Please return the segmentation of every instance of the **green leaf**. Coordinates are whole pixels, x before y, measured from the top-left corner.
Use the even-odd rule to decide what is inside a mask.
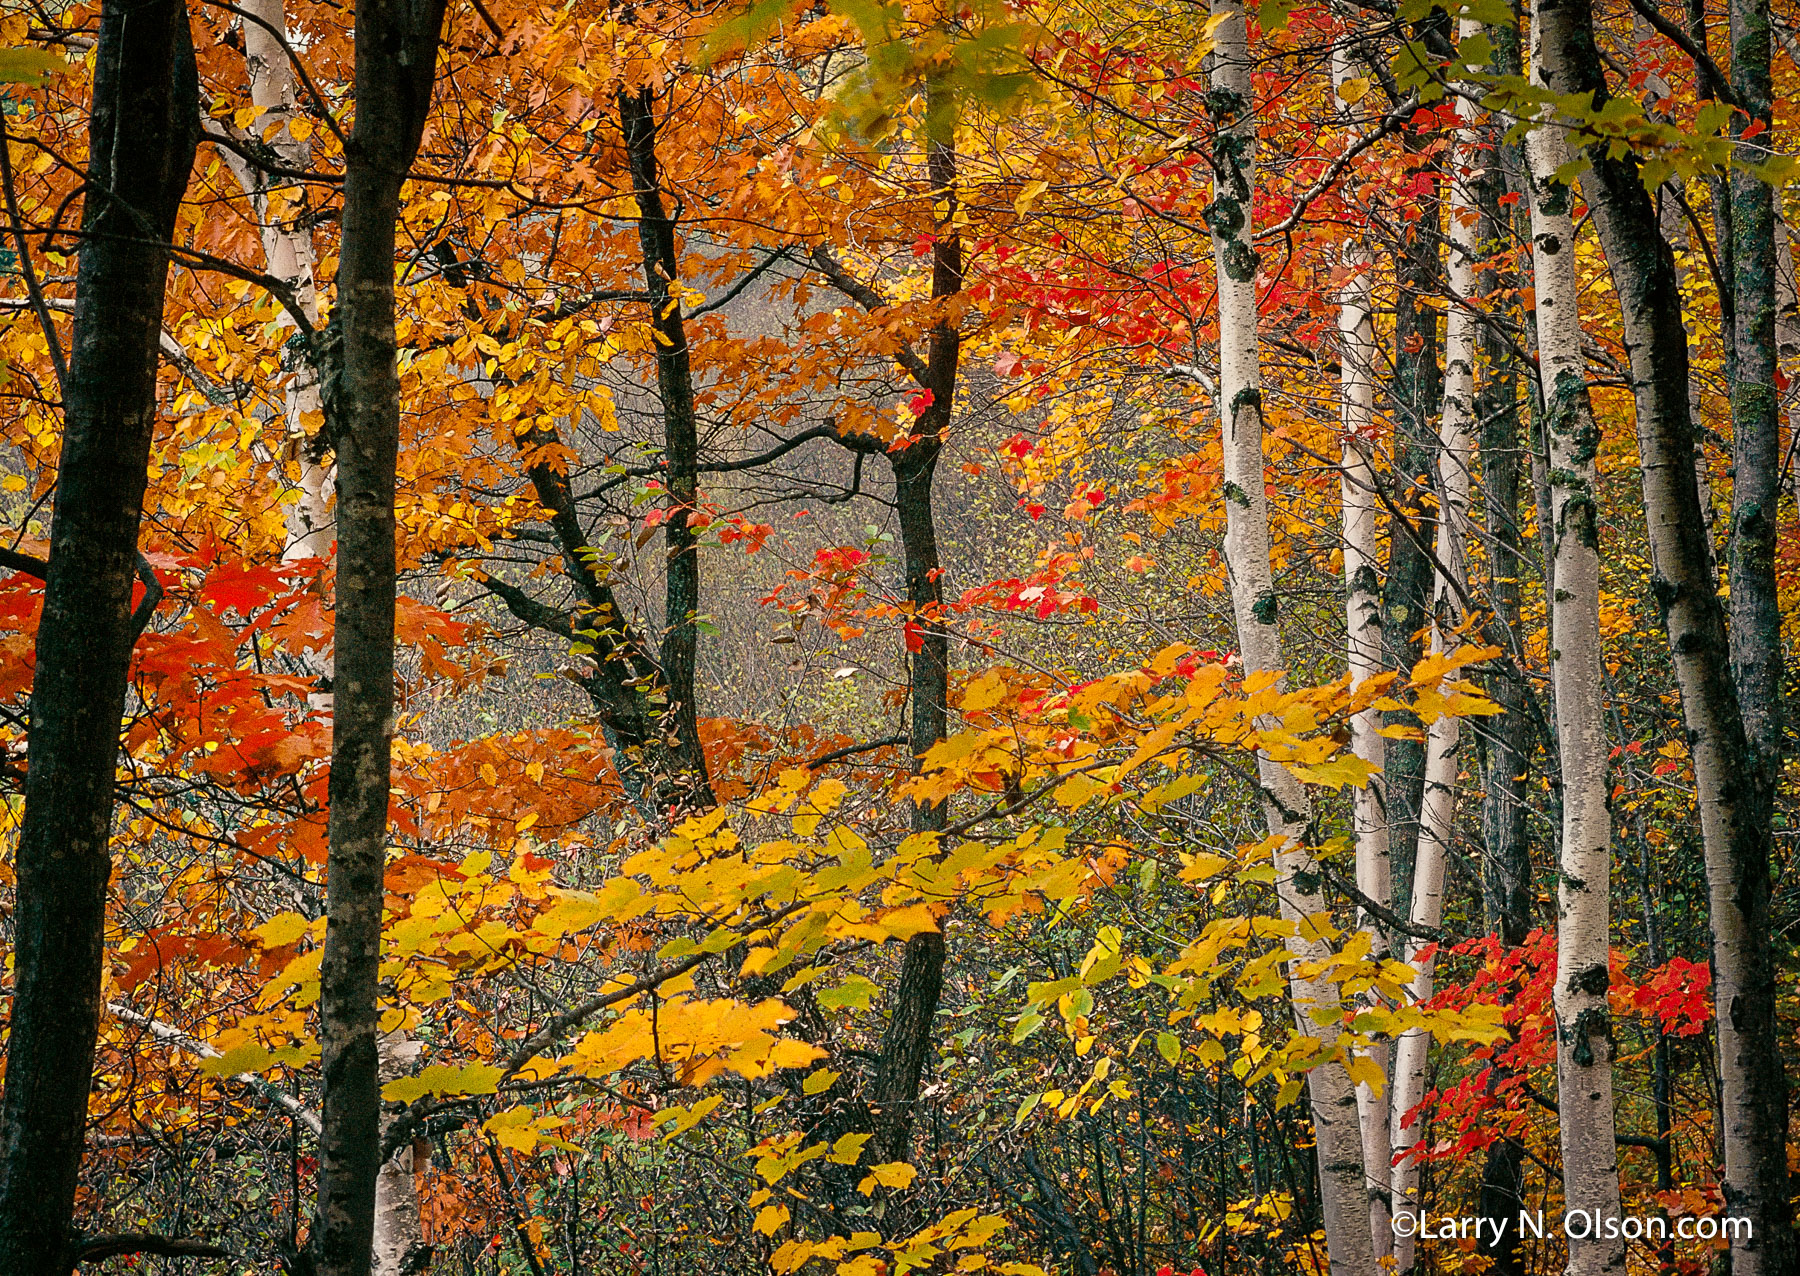
[[[836,987],[819,991],[815,997],[817,1004],[827,1009],[853,1008],[866,1011],[877,988],[871,981],[859,975],[852,975]]]
[[[0,49],[0,83],[40,84],[52,76],[65,72],[70,65],[61,54],[52,51],[29,48]]]
[[[1177,1063],[1181,1055],[1181,1044],[1178,1037],[1173,1033],[1167,1031],[1158,1033],[1156,1042],[1158,1050],[1167,1063],[1173,1065]]]

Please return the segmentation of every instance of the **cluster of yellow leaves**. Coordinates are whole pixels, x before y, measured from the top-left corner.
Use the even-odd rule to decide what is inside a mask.
[[[993,1261],[982,1247],[1007,1225],[1005,1218],[971,1208],[953,1212],[908,1236],[884,1241],[878,1232],[856,1232],[815,1241],[794,1237],[784,1242],[770,1258],[777,1276],[788,1276],[813,1263],[834,1263],[837,1276],[876,1276],[883,1272],[902,1273],[934,1265],[942,1256],[957,1254],[953,1269],[960,1272],[991,1271],[1007,1276],[1043,1276],[1042,1269],[1029,1264]],[[859,1163],[869,1134],[848,1134],[831,1143],[804,1144],[800,1134],[790,1133],[761,1142],[744,1154],[756,1162],[756,1171],[766,1185],[750,1197],[749,1206],[759,1209],[753,1230],[771,1238],[792,1221],[789,1207],[773,1199],[778,1189],[793,1198],[805,1199],[794,1187],[781,1185],[791,1172],[814,1159],[849,1167]],[[895,1162],[871,1166],[857,1189],[868,1197],[883,1189],[902,1190],[911,1186],[918,1172],[910,1164]]]

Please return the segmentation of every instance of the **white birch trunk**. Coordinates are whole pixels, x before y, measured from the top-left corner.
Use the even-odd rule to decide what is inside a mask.
[[[1551,605],[1552,682],[1562,779],[1562,825],[1555,1007],[1558,1027],[1558,1095],[1566,1209],[1620,1216],[1612,1073],[1613,1048],[1608,1010],[1611,824],[1607,803],[1607,746],[1602,724],[1596,452],[1600,441],[1586,385],[1574,250],[1573,193],[1552,176],[1570,159],[1566,138],[1559,125],[1546,125],[1529,134],[1527,152],[1531,172],[1533,251],[1541,376],[1550,453],[1555,585]],[[1600,1238],[1568,1241],[1568,1274],[1582,1276],[1625,1270],[1624,1242]],[[1540,39],[1544,0],[1533,5],[1533,81],[1556,77],[1560,46]]]
[[[1243,671],[1279,671],[1283,666],[1270,559],[1256,297],[1256,258],[1251,243],[1257,121],[1245,16],[1237,0],[1214,0],[1211,11],[1217,25],[1210,72],[1211,101],[1216,123],[1214,200],[1208,211],[1219,294],[1219,402],[1223,440],[1226,516],[1225,550]],[[1307,1072],[1320,1177],[1322,1210],[1332,1276],[1372,1276],[1374,1269],[1355,1090],[1344,1067],[1329,1063]],[[1303,961],[1323,959],[1330,947],[1316,935],[1315,919],[1327,919],[1317,866],[1304,842],[1310,806],[1303,786],[1280,762],[1259,753],[1258,772],[1267,826],[1284,843],[1276,855],[1277,893],[1283,917],[1297,926],[1290,946]],[[1324,978],[1301,977],[1298,962],[1289,974],[1297,1028],[1332,1049],[1340,1032],[1335,1019],[1321,1027],[1314,1019],[1342,1011],[1337,988]]]
[[[279,464],[291,460],[299,466],[286,512],[288,534],[283,561],[327,558],[333,540],[330,475],[311,447],[303,419],[321,410],[317,377],[309,358],[288,358],[292,374],[286,386],[284,408],[285,442]],[[268,28],[287,30],[282,0],[244,0],[243,9],[251,17],[241,22],[252,102],[261,111],[249,133],[268,148],[280,165],[303,171],[311,166],[311,145],[294,137],[287,126],[295,114],[295,82],[288,53]],[[306,204],[300,191],[266,175],[232,153],[222,150],[257,214],[268,274],[287,283],[310,322],[317,326],[316,262]],[[284,330],[295,331],[293,318],[283,311],[277,321]]]
[[[1347,239],[1340,260],[1348,276],[1338,295],[1338,338],[1340,362],[1342,447],[1340,455],[1347,670],[1353,688],[1383,671],[1376,477],[1370,456],[1375,434],[1373,286],[1371,254],[1362,238]],[[1355,874],[1358,891],[1383,909],[1391,906],[1392,882],[1387,825],[1379,773],[1385,758],[1380,711],[1370,708],[1354,716],[1350,724],[1352,751],[1376,773],[1354,796]],[[1388,1094],[1365,1082],[1356,1086],[1372,1244],[1377,1261],[1392,1254],[1394,1246],[1389,1185],[1393,1152]],[[1358,930],[1369,937],[1371,958],[1385,958],[1388,943],[1382,924],[1365,909],[1358,918]],[[1388,1042],[1377,1039],[1366,1051],[1371,1062],[1385,1078],[1392,1059]],[[1340,87],[1351,71],[1346,50],[1334,51],[1333,84]],[[1339,97],[1339,112],[1347,112],[1350,106]]]
[[[407,1276],[424,1270],[430,1256],[423,1242],[423,1230],[416,1185],[413,1149],[409,1142],[382,1166],[377,1176],[371,1276]],[[379,1045],[383,1083],[407,1075],[422,1051],[421,1044],[403,1031],[382,1034]]]
[[[1437,454],[1437,517],[1430,653],[1439,655],[1453,644],[1453,632],[1463,620],[1464,553],[1471,498],[1470,464],[1474,445],[1475,364],[1478,327],[1471,303],[1476,284],[1478,213],[1468,181],[1481,161],[1471,102],[1458,96],[1459,123],[1454,134],[1449,176],[1447,285],[1451,298],[1446,327],[1445,377]],[[1444,715],[1428,725],[1422,801],[1409,922],[1419,929],[1435,930],[1442,922],[1447,859],[1454,830],[1461,732],[1458,718]],[[1415,1153],[1422,1129],[1417,1121],[1407,1125],[1405,1115],[1423,1099],[1428,1072],[1430,1033],[1414,1029],[1402,1035],[1396,1051],[1391,1119],[1395,1156],[1391,1184],[1394,1211],[1419,1215],[1419,1168]],[[1428,1000],[1434,993],[1434,959],[1422,954],[1425,942],[1415,938],[1407,940],[1406,961],[1415,969],[1410,993],[1414,1002]],[[1410,1234],[1395,1239],[1397,1271],[1412,1269],[1417,1239]],[[1459,37],[1467,40],[1480,32],[1480,24],[1464,18]]]
[[[1776,336],[1778,365],[1784,374],[1795,381],[1800,381],[1800,293],[1796,286],[1796,272],[1790,232],[1777,201],[1775,224],[1777,273],[1776,278],[1777,301]],[[1790,499],[1800,502],[1800,399],[1796,385],[1790,384],[1784,395],[1788,432],[1782,452],[1787,493]]]

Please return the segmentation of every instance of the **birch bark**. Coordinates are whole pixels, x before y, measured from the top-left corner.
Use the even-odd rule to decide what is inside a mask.
[[[284,394],[284,445],[280,462],[299,467],[285,514],[289,534],[282,558],[288,562],[328,558],[334,534],[330,470],[305,425],[309,417],[318,422],[321,406],[317,367],[301,342],[290,340],[283,349],[290,376]],[[302,172],[311,168],[311,144],[294,137],[288,127],[296,108],[294,73],[284,39],[287,26],[283,0],[244,0],[242,28],[252,103],[261,111],[251,130],[280,166]],[[266,273],[288,285],[299,307],[316,328],[319,321],[310,210],[303,187],[287,188],[231,151],[220,149],[257,215]],[[291,339],[297,325],[284,309],[276,320]]]
[[[1373,261],[1365,241],[1355,236],[1347,240],[1340,259],[1346,278],[1337,298],[1342,445],[1340,456],[1347,669],[1353,688],[1384,671],[1376,476],[1373,468],[1376,340],[1373,318]],[[1380,711],[1372,708],[1355,715],[1350,724],[1352,751],[1377,773],[1354,796],[1355,873],[1358,891],[1383,908],[1391,906],[1392,876],[1381,775],[1385,753]],[[1393,1154],[1388,1094],[1365,1082],[1356,1087],[1372,1245],[1377,1260],[1392,1255],[1394,1244],[1388,1183]],[[1383,925],[1366,909],[1359,912],[1358,930],[1368,936],[1371,958],[1385,957],[1388,945]],[[1390,1070],[1391,1048],[1384,1039],[1371,1043],[1367,1056],[1385,1078]],[[1348,49],[1338,49],[1333,60],[1334,90],[1352,75]],[[1339,114],[1348,114],[1351,105],[1337,96]]]
[[[1726,1201],[1731,1212],[1751,1219],[1751,1228],[1732,1242],[1733,1276],[1793,1271],[1796,1261],[1788,1200],[1786,1084],[1775,1009],[1776,982],[1770,913],[1771,812],[1747,777],[1755,764],[1728,658],[1728,641],[1693,470],[1694,425],[1689,411],[1687,339],[1672,255],[1661,235],[1636,162],[1601,145],[1589,149],[1590,171],[1584,179],[1591,212],[1616,287],[1630,367],[1655,597],[1667,632],[1692,756],[1707,869],[1718,1032]],[[1588,0],[1539,0],[1549,86],[1557,93],[1591,95],[1597,110],[1609,99]],[[1698,14],[1696,38],[1704,37],[1704,14]]]
[[[1251,246],[1256,128],[1251,59],[1244,11],[1238,0],[1213,0],[1210,13],[1217,24],[1211,61],[1209,105],[1214,117],[1214,197],[1206,212],[1216,264],[1219,304],[1219,393],[1224,462],[1226,517],[1225,549],[1237,633],[1244,673],[1278,673],[1282,666],[1267,509],[1256,292],[1257,257]],[[1310,1069],[1307,1080],[1315,1132],[1323,1216],[1332,1276],[1361,1276],[1374,1270],[1357,1100],[1347,1072],[1336,1063]],[[1323,958],[1329,952],[1315,925],[1326,913],[1317,866],[1304,842],[1310,807],[1303,785],[1281,763],[1259,753],[1258,773],[1267,828],[1283,842],[1276,854],[1277,892],[1283,917],[1297,927],[1291,946],[1303,963]],[[1302,976],[1298,962],[1290,972],[1290,990],[1299,1031],[1317,1038],[1328,1052],[1340,1034],[1333,1016],[1324,1027],[1315,1020],[1341,1011],[1340,994],[1327,979]]]
[[[1602,725],[1596,456],[1599,440],[1586,385],[1574,250],[1573,192],[1555,176],[1570,159],[1565,136],[1557,123],[1534,129],[1526,144],[1531,173],[1533,253],[1545,430],[1549,442],[1554,575],[1551,611],[1552,687],[1557,717],[1563,800],[1555,1006],[1558,1031],[1558,1088],[1566,1209],[1621,1213],[1613,1100],[1613,1046],[1608,1008],[1610,829],[1606,782],[1606,742]],[[1625,1270],[1624,1243],[1593,1236],[1568,1240],[1568,1274],[1576,1276]],[[1562,49],[1546,30],[1547,14],[1558,0],[1536,0],[1533,12],[1533,81],[1555,83]]]

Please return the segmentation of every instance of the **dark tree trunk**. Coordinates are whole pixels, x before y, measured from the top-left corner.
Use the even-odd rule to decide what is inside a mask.
[[[906,446],[890,455],[896,479],[896,502],[904,555],[907,600],[910,610],[910,746],[916,762],[947,734],[948,660],[949,638],[942,616],[941,568],[932,503],[932,482],[952,413],[960,354],[960,337],[953,320],[941,319],[931,331],[920,386],[933,396]],[[946,948],[942,932],[927,932],[908,940],[870,1100],[876,1116],[877,1147],[883,1160],[904,1160],[942,987]],[[957,162],[949,140],[928,143],[928,176],[939,205],[939,231],[933,249],[933,299],[949,299],[962,289],[962,244],[955,228]],[[943,803],[913,806],[910,825],[918,833],[944,829],[947,809]]]
[[[1532,729],[1525,685],[1510,669],[1489,679],[1489,694],[1505,711],[1481,727],[1483,867],[1483,900],[1488,929],[1510,947],[1524,943],[1531,922],[1532,873],[1525,819]],[[1522,656],[1521,585],[1526,566],[1520,510],[1524,427],[1519,413],[1521,371],[1515,344],[1491,324],[1483,329],[1484,363],[1489,371],[1474,408],[1480,427],[1480,459],[1488,548],[1489,590],[1497,639],[1510,654]],[[1516,227],[1499,202],[1509,187],[1521,194],[1520,207],[1525,207],[1525,162],[1520,145],[1506,142],[1502,127],[1491,130],[1493,157],[1475,186],[1484,251],[1498,254],[1513,240]],[[1493,26],[1497,75],[1521,74],[1520,41],[1516,26]],[[1480,277],[1481,292],[1488,296],[1517,281],[1489,268]],[[1517,319],[1520,312],[1512,306],[1505,317]]]
[[[199,122],[196,74],[186,6],[178,0],[103,4],[95,58],[88,178],[64,406],[65,424],[32,691],[23,823],[16,857],[15,978],[0,1129],[0,1271],[9,1276],[38,1276],[65,1271],[99,1021],[113,790],[131,649],[142,626],[132,607],[139,529],[156,412],[156,377],[169,254],[178,208],[193,165]]]
[[[322,958],[319,1012],[323,1092],[318,1207],[311,1251],[319,1276],[367,1276],[371,1259],[376,1177],[382,1160],[377,1002],[393,727],[396,572],[395,479],[400,413],[394,286],[399,192],[416,155],[432,95],[444,0],[358,0],[356,9],[355,124],[346,159],[342,244],[333,328],[341,335],[341,351],[325,356],[324,407],[337,461],[337,563],[326,934]]]
[[[658,336],[655,365],[665,427],[666,484],[671,511],[666,527],[666,611],[661,663],[672,758],[676,765],[671,806],[689,810],[711,804],[703,751],[698,736],[695,686],[700,588],[699,555],[692,519],[698,508],[698,444],[690,354],[681,303],[671,290],[678,268],[675,227],[664,204],[659,177],[654,99],[649,87],[619,95],[621,122],[639,215],[638,225],[652,325]]]
[[[1508,947],[1520,946],[1529,934],[1533,899],[1532,865],[1525,818],[1532,726],[1524,683],[1509,670],[1488,679],[1488,692],[1504,713],[1478,724],[1482,780],[1483,908],[1487,930]],[[1489,372],[1476,403],[1490,578],[1489,591],[1497,640],[1512,654],[1521,654],[1521,582],[1527,566],[1520,515],[1524,427],[1520,414],[1521,369],[1515,346],[1492,324],[1484,329],[1484,361]],[[1524,1203],[1524,1148],[1518,1139],[1502,1137],[1488,1147],[1481,1174],[1477,1209],[1483,1218],[1493,1220],[1476,1249],[1491,1261],[1494,1276],[1525,1276],[1517,1220]],[[1520,145],[1504,141],[1503,126],[1492,129],[1493,159],[1475,185],[1484,251],[1498,252],[1515,239],[1517,228],[1499,201],[1509,188],[1521,194],[1520,207],[1528,207],[1526,165]],[[1495,72],[1502,76],[1521,74],[1520,39],[1516,24],[1490,27],[1495,47]],[[1481,275],[1481,293],[1492,297],[1501,285],[1517,283],[1490,270]],[[1506,317],[1520,317],[1512,306]]]
[[[1755,778],[1756,764],[1732,673],[1725,618],[1717,596],[1693,466],[1694,427],[1688,405],[1688,351],[1673,256],[1658,227],[1656,211],[1632,157],[1612,157],[1603,144],[1590,149],[1591,173],[1583,180],[1622,310],[1624,342],[1630,358],[1655,594],[1669,636],[1696,778],[1708,876],[1721,1077],[1727,1212],[1751,1218],[1752,1238],[1732,1243],[1733,1276],[1795,1271],[1796,1257],[1788,1203],[1786,1086],[1775,1015],[1775,968],[1770,929],[1771,811]],[[1550,86],[1560,93],[1592,93],[1597,108],[1608,98],[1588,0],[1565,0],[1546,11],[1545,40],[1562,42],[1572,82]]]

